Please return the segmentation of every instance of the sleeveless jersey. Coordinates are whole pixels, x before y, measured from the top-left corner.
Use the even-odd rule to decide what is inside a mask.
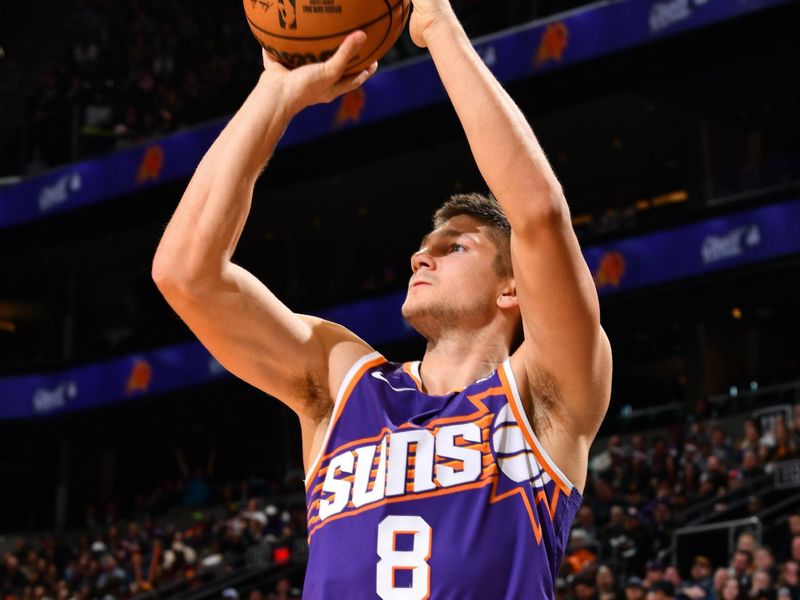
[[[346,600],[552,599],[556,574],[566,547],[571,524],[583,498],[539,444],[523,409],[508,359],[488,377],[443,397],[422,393],[418,362],[401,364],[389,362],[376,352],[362,358],[348,372],[336,398],[331,419],[320,453],[310,468],[306,481],[309,541],[309,559],[304,587],[305,600]]]

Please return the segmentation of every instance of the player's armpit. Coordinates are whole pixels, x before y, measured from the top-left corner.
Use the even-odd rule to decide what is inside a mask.
[[[296,314],[287,307],[258,279],[240,266],[228,262],[218,281],[204,281],[202,287],[159,281],[158,287],[168,302],[213,356],[231,373],[284,403],[305,420],[315,423],[321,422],[329,415],[335,394],[348,369],[362,356],[373,351],[368,344],[344,327],[321,319]]]

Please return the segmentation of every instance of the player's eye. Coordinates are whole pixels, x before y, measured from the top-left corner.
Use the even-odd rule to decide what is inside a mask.
[[[452,253],[453,252],[459,252],[464,251],[467,249],[465,247],[459,244],[452,244],[449,248],[448,252]]]

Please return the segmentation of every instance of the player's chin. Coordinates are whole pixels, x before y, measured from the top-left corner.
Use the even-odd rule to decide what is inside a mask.
[[[415,298],[413,290],[409,289],[406,299],[401,308],[402,316],[407,320],[412,319],[424,310],[424,305],[420,298]]]

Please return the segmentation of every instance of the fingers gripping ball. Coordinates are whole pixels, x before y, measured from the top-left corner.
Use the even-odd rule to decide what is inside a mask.
[[[345,74],[355,74],[365,69],[373,62],[383,57],[398,39],[408,19],[411,0],[244,0],[245,11],[250,28],[264,49],[274,58],[289,68],[328,60],[351,31],[362,30],[368,35],[358,55],[352,59]]]

